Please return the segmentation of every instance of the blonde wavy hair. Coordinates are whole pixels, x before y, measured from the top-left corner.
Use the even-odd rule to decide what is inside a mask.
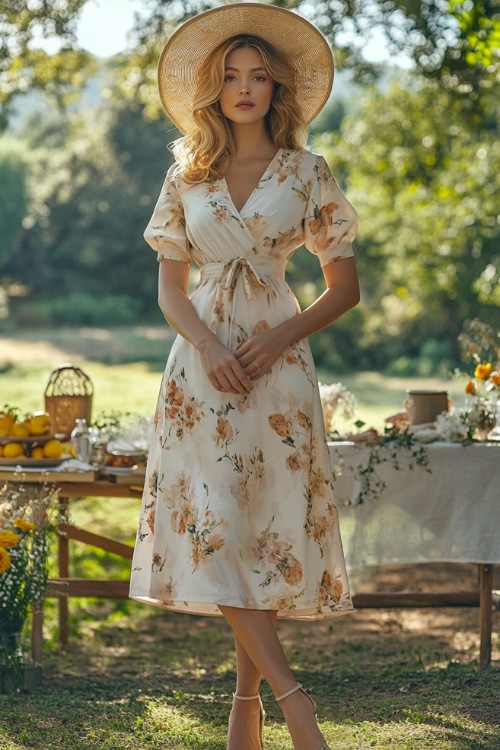
[[[191,184],[214,181],[222,177],[231,162],[236,150],[233,136],[227,120],[220,108],[219,99],[224,81],[226,57],[234,50],[243,47],[254,47],[261,53],[265,70],[275,83],[270,109],[266,117],[266,125],[270,137],[277,149],[299,149],[305,147],[307,139],[307,126],[303,120],[297,103],[294,75],[285,57],[271,45],[259,37],[248,35],[238,35],[225,41],[208,57],[199,70],[194,106],[194,119],[198,128],[172,144],[171,149],[177,161],[182,179]]]

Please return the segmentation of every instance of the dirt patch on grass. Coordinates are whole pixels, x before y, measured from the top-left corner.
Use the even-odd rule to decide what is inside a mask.
[[[28,341],[6,338],[0,338],[0,368],[22,365],[23,366],[32,363],[42,364],[43,363],[51,363],[59,361],[63,362],[68,360],[68,352],[49,341]]]

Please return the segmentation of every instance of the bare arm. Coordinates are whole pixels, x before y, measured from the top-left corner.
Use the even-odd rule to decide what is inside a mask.
[[[216,390],[238,393],[245,395],[254,388],[234,354],[226,348],[200,319],[187,294],[189,275],[188,266],[184,263],[173,260],[162,259],[159,264],[159,306],[170,325],[184,338],[196,347],[199,352],[201,361],[209,380]]]
[[[247,375],[253,380],[262,377],[288,346],[328,326],[357,304],[360,297],[358,277],[354,258],[351,257],[329,263],[323,268],[327,289],[316,301],[305,310],[274,328],[252,336],[237,348],[235,354]],[[253,362],[259,365],[258,373]]]

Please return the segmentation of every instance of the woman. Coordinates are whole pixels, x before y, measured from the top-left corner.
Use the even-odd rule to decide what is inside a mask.
[[[180,27],[171,37],[159,62],[159,88],[165,110],[184,135],[173,147],[177,162],[169,171],[145,236],[159,256],[159,306],[178,335],[170,352],[157,406],[131,581],[131,597],[169,610],[224,616],[234,631],[237,661],[237,685],[229,721],[228,750],[261,750],[264,712],[257,689],[264,675],[282,708],[296,750],[323,750],[328,747],[316,723],[314,703],[293,678],[275,629],[277,617],[315,620],[339,615],[352,610],[333,496],[331,474],[317,382],[307,336],[332,323],[359,301],[359,291],[352,244],[358,216],[337,187],[323,158],[305,149],[306,128],[327,100],[333,80],[332,54],[322,35],[309,23],[287,10],[254,3],[238,3],[204,12]],[[303,313],[284,279],[285,264],[302,243],[320,259],[328,289]],[[200,281],[191,298],[187,295],[189,267],[193,259],[200,268]]]

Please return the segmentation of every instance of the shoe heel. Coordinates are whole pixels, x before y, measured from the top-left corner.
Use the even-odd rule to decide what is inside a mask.
[[[311,704],[314,712],[315,717],[317,717],[317,707],[315,702],[309,694],[305,691],[299,682],[295,687],[275,699],[279,702],[283,700],[296,692],[301,692],[307,697]],[[325,739],[322,744],[317,750],[330,750],[330,749]]]

